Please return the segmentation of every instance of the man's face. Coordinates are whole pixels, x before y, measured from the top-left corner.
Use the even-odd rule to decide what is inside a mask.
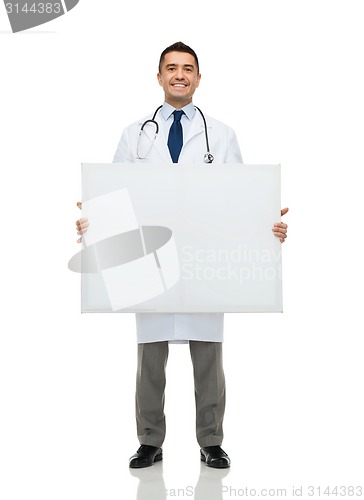
[[[165,55],[162,65],[161,72],[157,75],[159,83],[163,88],[165,95],[165,101],[169,104],[178,109],[183,107],[192,101],[192,97],[200,82],[201,75],[197,72],[197,68],[195,59],[192,54],[181,52],[170,52]]]

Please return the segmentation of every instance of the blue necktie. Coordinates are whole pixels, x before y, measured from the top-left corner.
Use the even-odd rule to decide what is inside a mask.
[[[181,118],[185,111],[180,110],[176,110],[173,112],[174,116],[174,120],[171,126],[169,131],[168,142],[168,146],[171,156],[173,163],[177,163],[182,148],[183,142],[183,132],[181,122]]]

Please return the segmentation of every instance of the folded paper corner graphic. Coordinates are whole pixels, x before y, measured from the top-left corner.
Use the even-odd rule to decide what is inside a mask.
[[[98,274],[102,279],[112,311],[116,311],[142,303],[159,295],[175,285],[180,276],[176,246],[171,230],[165,227],[151,226],[138,226],[130,197],[127,189],[122,189],[93,198],[83,203],[83,216],[91,220],[90,229],[83,237],[85,248],[71,259],[69,263],[69,269],[86,274]]]
[[[3,0],[13,33],[22,31],[44,24],[61,16],[75,7],[79,2],[79,0],[48,0],[44,2],[40,2],[32,0]]]
[[[278,165],[228,165],[202,166],[184,165],[174,169],[166,165],[84,164],[82,171],[83,216],[89,218],[89,229],[83,236],[85,247],[68,262],[71,270],[81,272],[81,312],[207,313],[226,312],[282,312],[281,245],[270,229],[280,216],[280,169]]]

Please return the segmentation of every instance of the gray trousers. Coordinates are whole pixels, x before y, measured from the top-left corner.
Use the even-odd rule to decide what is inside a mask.
[[[222,426],[225,407],[225,381],[222,360],[222,342],[189,341],[190,352],[193,365],[196,408],[196,433],[198,444],[203,447],[222,444],[223,432]],[[168,357],[168,341],[138,344],[138,364],[136,382],[136,413],[137,431],[140,444],[144,444],[161,447],[165,437],[166,428],[164,410],[166,376],[165,369]]]

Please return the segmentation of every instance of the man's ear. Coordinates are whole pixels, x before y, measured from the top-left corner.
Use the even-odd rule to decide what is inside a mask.
[[[162,86],[162,82],[160,73],[158,71],[157,76],[157,78],[160,86]]]
[[[199,86],[201,78],[201,74],[199,73],[197,77],[196,89],[198,86]]]

